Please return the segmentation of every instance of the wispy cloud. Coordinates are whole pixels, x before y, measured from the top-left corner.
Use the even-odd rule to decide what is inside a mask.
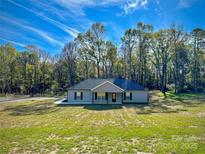
[[[22,44],[24,45],[25,48],[27,45],[36,45],[40,48],[46,51],[47,50],[48,50],[46,46],[45,47],[45,43],[41,40],[36,39],[32,37],[21,34],[25,32],[21,31],[22,33],[17,32],[19,31],[14,31],[11,29],[0,29],[0,36],[2,39],[3,41],[3,38],[5,42],[12,42],[10,43],[14,42],[19,43],[19,45],[16,46],[20,46],[21,43]],[[51,49],[55,48],[55,46],[52,46]],[[49,50],[52,51],[54,50]],[[23,47],[22,45],[21,48],[22,47]]]
[[[59,44],[61,47],[65,45],[59,41],[56,40],[50,36],[46,33],[38,29],[28,26],[23,25],[23,27],[34,32],[35,32],[42,37],[50,42],[55,44]]]
[[[125,14],[128,14],[138,9],[143,8],[148,4],[148,1],[146,0],[132,0],[130,1],[126,4],[122,5],[122,7],[124,11]]]
[[[49,34],[45,32],[33,27],[34,26],[31,26],[27,23],[25,21],[21,21],[16,19],[15,20],[13,19],[9,16],[5,17],[5,16],[0,15],[0,19],[5,21],[6,22],[10,23],[21,28],[23,28],[33,32],[40,36],[42,38],[46,40],[47,41],[51,42],[51,43],[60,45],[62,47],[63,45],[64,44],[59,41],[50,36]]]
[[[54,25],[64,31],[71,35],[71,36],[76,37],[78,35],[79,31],[73,28],[69,27],[66,25],[56,20],[50,18],[46,16],[36,12],[33,10],[22,5],[18,3],[13,1],[14,0],[8,0],[9,2],[28,11],[40,17],[50,23]]]
[[[180,0],[177,6],[177,8],[188,8],[192,6],[192,5],[198,1],[199,0]]]
[[[26,45],[15,41],[10,40],[0,37],[0,41],[1,40],[8,42],[9,42],[16,45],[24,48],[25,46],[26,48]]]
[[[67,8],[70,12],[76,16],[85,16],[83,8],[84,9],[86,7],[90,7],[95,6],[101,3],[102,2],[95,2],[95,0],[53,0],[54,3],[64,8]]]
[[[105,0],[97,1],[97,2],[94,0],[53,0],[53,2],[62,7],[66,8],[70,11],[76,16],[85,16],[84,9],[84,8],[88,7],[103,6],[117,6],[121,7],[123,13],[120,14],[124,15],[122,14],[127,14],[132,12],[138,9],[143,8],[148,4],[148,0]]]

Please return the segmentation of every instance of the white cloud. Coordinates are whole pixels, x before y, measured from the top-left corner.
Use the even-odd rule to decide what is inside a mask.
[[[15,27],[17,31],[13,30],[14,29],[10,26],[7,27],[9,28],[3,27],[5,28],[1,27],[0,31],[0,35],[3,39],[4,38],[11,40],[19,40],[19,38],[21,38],[21,42],[23,42],[25,44],[32,44],[34,43],[40,45],[43,43],[41,40],[35,39],[35,38],[28,35],[24,35],[22,30],[22,33],[19,33],[19,29],[16,27]]]
[[[64,8],[66,8],[73,14],[77,16],[82,16],[86,15],[84,13],[83,8],[88,7],[94,6],[98,3],[94,2],[94,0],[53,0],[53,2]]]
[[[40,17],[50,23],[54,25],[64,31],[71,35],[71,36],[76,37],[78,35],[79,31],[73,28],[69,27],[66,25],[60,22],[50,18],[46,16],[36,12],[33,10],[22,5],[18,3],[13,1],[14,0],[7,0],[10,2],[15,5],[24,9]]]
[[[59,41],[50,36],[49,34],[45,32],[31,26],[27,23],[24,21],[19,20],[15,19],[12,19],[10,16],[4,17],[5,15],[4,16],[0,15],[0,19],[12,24],[21,28],[23,28],[31,31],[35,33],[47,41],[51,42],[51,43],[60,45],[62,47],[63,45],[64,44]]]
[[[146,0],[132,0],[130,1],[126,4],[122,6],[123,9],[125,14],[129,14],[129,13],[141,8],[144,8],[148,3],[148,1]]]
[[[120,7],[122,12],[121,11],[120,15],[125,15],[133,12],[138,9],[143,8],[148,4],[148,0],[51,0],[46,0],[42,1],[36,0],[28,0],[33,3],[31,3],[31,7],[26,6],[21,4],[17,1],[11,0],[7,0],[11,3],[17,6],[26,10],[30,13],[31,13],[37,16],[67,33],[72,36],[75,37],[78,35],[79,31],[71,27],[64,23],[69,23],[70,19],[72,21],[72,25],[76,25],[74,26],[77,27],[82,30],[86,30],[93,22],[86,16],[85,12],[85,8],[90,8],[98,6],[105,7],[109,6],[113,6]],[[56,40],[47,33],[36,28],[32,26],[24,24],[25,25],[18,25],[36,33],[43,38],[50,42],[61,45],[63,44],[57,40]],[[55,19],[53,18],[57,19],[59,20],[53,20]]]
[[[81,17],[85,16],[84,8],[88,7],[103,6],[117,6],[121,7],[123,12],[122,14],[127,14],[141,8],[143,8],[148,4],[148,0],[102,0],[98,1],[94,0],[53,0],[53,2],[62,7],[67,9],[72,12],[72,14],[79,17],[79,16]]]
[[[177,6],[177,8],[187,8],[191,7],[194,3],[198,1],[199,0],[180,0]]]
[[[40,17],[44,20],[54,25],[60,29],[74,37],[78,35],[79,31],[75,29],[64,24],[68,22],[69,21],[67,20],[72,18],[72,21],[75,21],[75,25],[79,28],[84,30],[90,26],[93,22],[87,18],[85,12],[85,8],[100,6],[116,6],[121,8],[122,12],[117,14],[124,15],[128,14],[138,9],[143,8],[148,4],[148,0],[95,0],[46,0],[42,1],[36,0],[29,0],[31,1],[33,6],[32,9],[25,6],[13,0],[8,0],[9,2],[34,14]],[[55,20],[49,16],[49,15],[53,14],[58,20]],[[38,7],[38,10],[34,9]],[[60,21],[60,20],[64,22],[60,22]],[[83,27],[80,26],[83,25]]]
[[[37,33],[38,35],[52,43],[60,45],[61,47],[64,46],[62,42],[61,44],[61,42],[56,40],[50,36],[48,36],[50,35],[40,30],[29,26],[24,25],[21,27],[23,27]]]
[[[26,47],[26,45],[21,43],[10,40],[0,37],[1,40],[8,42],[10,42],[18,46],[22,47]]]

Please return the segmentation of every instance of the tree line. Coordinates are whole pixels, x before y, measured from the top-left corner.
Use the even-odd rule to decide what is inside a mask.
[[[141,85],[150,89],[159,89],[165,94],[167,90],[172,90],[176,93],[185,92],[201,92],[205,91],[205,30],[197,28],[190,32],[184,31],[182,26],[173,25],[167,29],[162,29],[154,31],[152,25],[146,24],[139,22],[135,28],[126,30],[121,39],[121,43],[118,46],[106,38],[106,31],[104,25],[100,23],[95,23],[85,32],[81,33],[73,40],[65,44],[63,48],[58,55],[52,56],[47,52],[34,45],[29,45],[25,47],[25,51],[18,52],[11,44],[4,44],[0,46],[0,93],[39,94],[50,93],[55,94],[66,91],[67,88],[87,78],[124,78],[132,80]]]

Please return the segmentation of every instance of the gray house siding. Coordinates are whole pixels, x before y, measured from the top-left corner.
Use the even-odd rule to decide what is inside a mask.
[[[132,92],[132,100],[128,99],[124,99],[124,93],[116,93],[116,102],[112,102],[112,93],[108,93],[108,100],[101,100],[95,99],[95,93],[89,90],[68,90],[68,104],[114,104],[131,103],[147,103],[148,101],[148,91],[126,91],[128,92]],[[75,101],[75,92],[81,92],[83,93],[83,97],[81,101],[81,99],[76,99]]]
[[[142,103],[146,103],[148,102],[149,94],[148,90],[139,85],[132,81],[123,79],[88,79],[84,81],[83,81],[76,85],[68,89],[68,94],[67,96],[68,104],[115,104]],[[124,93],[127,92],[131,92],[132,94],[132,99],[128,98],[124,99]],[[112,101],[112,93],[116,93],[116,101]],[[98,92],[102,94],[97,95],[99,99],[95,99],[95,93],[99,93]],[[102,93],[107,93],[106,98],[107,96],[107,100],[105,97]],[[78,93],[77,98],[75,93]],[[129,95],[128,93],[127,98]],[[82,94],[82,95],[79,94],[83,93]]]
[[[116,93],[116,102],[112,102],[112,93],[108,93],[108,104],[122,104],[122,94],[124,93]]]
[[[112,102],[112,93],[108,93],[108,99],[106,100],[107,99],[101,100],[95,99],[95,93],[93,93],[93,99],[94,97],[93,102],[93,104],[122,104],[122,93],[116,93],[116,102]]]
[[[101,100],[100,98],[100,100],[95,98],[95,92],[92,93],[93,101],[92,103],[95,104],[107,104],[107,100],[105,99]]]
[[[68,96],[67,101],[68,99],[68,104],[92,104],[92,91],[88,90],[68,90]],[[83,94],[82,100],[80,99],[75,99],[75,92],[82,92]]]
[[[147,90],[138,90],[140,91],[137,90],[135,91],[125,91],[128,92],[132,92],[132,100],[128,99],[124,99],[124,96],[123,99],[123,103],[147,103],[148,101],[148,95],[149,95]]]
[[[106,83],[102,83],[102,84],[97,86],[97,87],[92,89],[92,91],[97,92],[110,92],[108,93],[115,92],[120,92],[124,91],[124,90],[117,86],[112,83],[108,82],[104,82]]]

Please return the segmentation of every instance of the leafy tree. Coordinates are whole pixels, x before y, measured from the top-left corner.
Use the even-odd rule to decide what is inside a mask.
[[[201,77],[200,74],[200,70],[202,66],[203,66],[201,62],[203,61],[204,54],[205,40],[205,30],[204,30],[197,28],[193,30],[191,34],[192,38],[192,43],[193,47],[192,48],[193,52],[191,53],[193,53],[192,58],[193,56],[192,65],[192,84],[195,92],[197,92],[197,87],[201,84],[200,81]]]
[[[0,93],[28,94],[32,95],[49,93],[54,94],[59,94],[65,92],[67,88],[84,79],[96,77],[110,78],[114,77],[131,79],[142,85],[151,89],[159,89],[166,95],[166,90],[174,88],[175,93],[179,93],[188,91],[199,92],[204,91],[205,83],[205,30],[197,28],[190,33],[185,32],[182,27],[174,25],[169,29],[161,29],[153,32],[153,26],[139,22],[136,28],[126,30],[121,40],[121,44],[119,47],[115,45],[110,41],[105,39],[105,27],[100,23],[95,23],[84,33],[79,34],[74,40],[67,43],[59,54],[54,56],[49,55],[49,52],[45,51],[34,45],[27,45],[24,52],[19,52],[10,44],[6,44],[0,45]]]
[[[132,55],[137,46],[137,39],[136,30],[134,29],[128,29],[127,31],[126,29],[124,36],[121,38],[123,45],[122,47],[125,52],[124,53],[129,67],[128,68],[128,76],[125,75],[125,77],[128,77],[128,79],[131,79],[132,73]]]
[[[152,61],[156,69],[157,78],[157,82],[159,82],[160,88],[164,95],[167,89],[166,84],[167,86],[167,74],[168,64],[170,60],[171,56],[171,41],[172,39],[170,35],[170,30],[161,30],[158,32],[154,33],[152,37],[152,41],[150,42],[150,46],[153,52],[153,57],[154,57],[153,61]]]
[[[179,76],[180,72],[178,71],[180,71],[178,66],[179,64],[179,53],[177,51],[178,46],[183,43],[186,42],[187,38],[187,34],[185,33],[184,32],[182,27],[176,27],[176,25],[173,25],[173,27],[171,29],[172,44],[173,60],[173,64],[174,80],[174,86],[175,84],[174,92],[176,93],[178,92],[179,82]]]
[[[85,58],[89,58],[88,57],[87,54],[88,54],[90,58],[96,62],[97,68],[97,76],[99,79],[100,75],[100,65],[102,61],[102,54],[104,50],[103,48],[104,44],[104,40],[103,42],[105,29],[104,26],[100,23],[96,23],[92,25],[92,26],[86,33],[78,35],[77,40],[79,41],[80,45],[83,49]],[[87,63],[87,59],[86,60]]]
[[[109,72],[109,76],[111,79],[114,75],[114,69],[117,58],[117,49],[116,47],[112,42],[108,41],[106,43],[106,48],[105,46],[106,50],[106,60],[108,64],[109,70],[108,68]],[[105,76],[108,77],[108,75]]]
[[[153,28],[152,26],[148,24],[144,24],[141,22],[140,21],[137,25],[136,34],[137,32],[138,47],[136,51],[137,57],[137,67],[138,65],[137,72],[137,82],[142,85],[145,86],[147,86],[148,78],[147,80],[148,76],[147,65],[149,48],[150,36],[152,32]]]
[[[62,56],[61,58],[65,60],[64,61],[66,65],[68,70],[67,69],[68,73],[68,81],[70,81],[70,84],[71,86],[74,85],[76,76],[76,64],[77,50],[77,46],[76,42],[70,41],[72,42],[70,42],[66,44],[65,45],[63,49]]]

